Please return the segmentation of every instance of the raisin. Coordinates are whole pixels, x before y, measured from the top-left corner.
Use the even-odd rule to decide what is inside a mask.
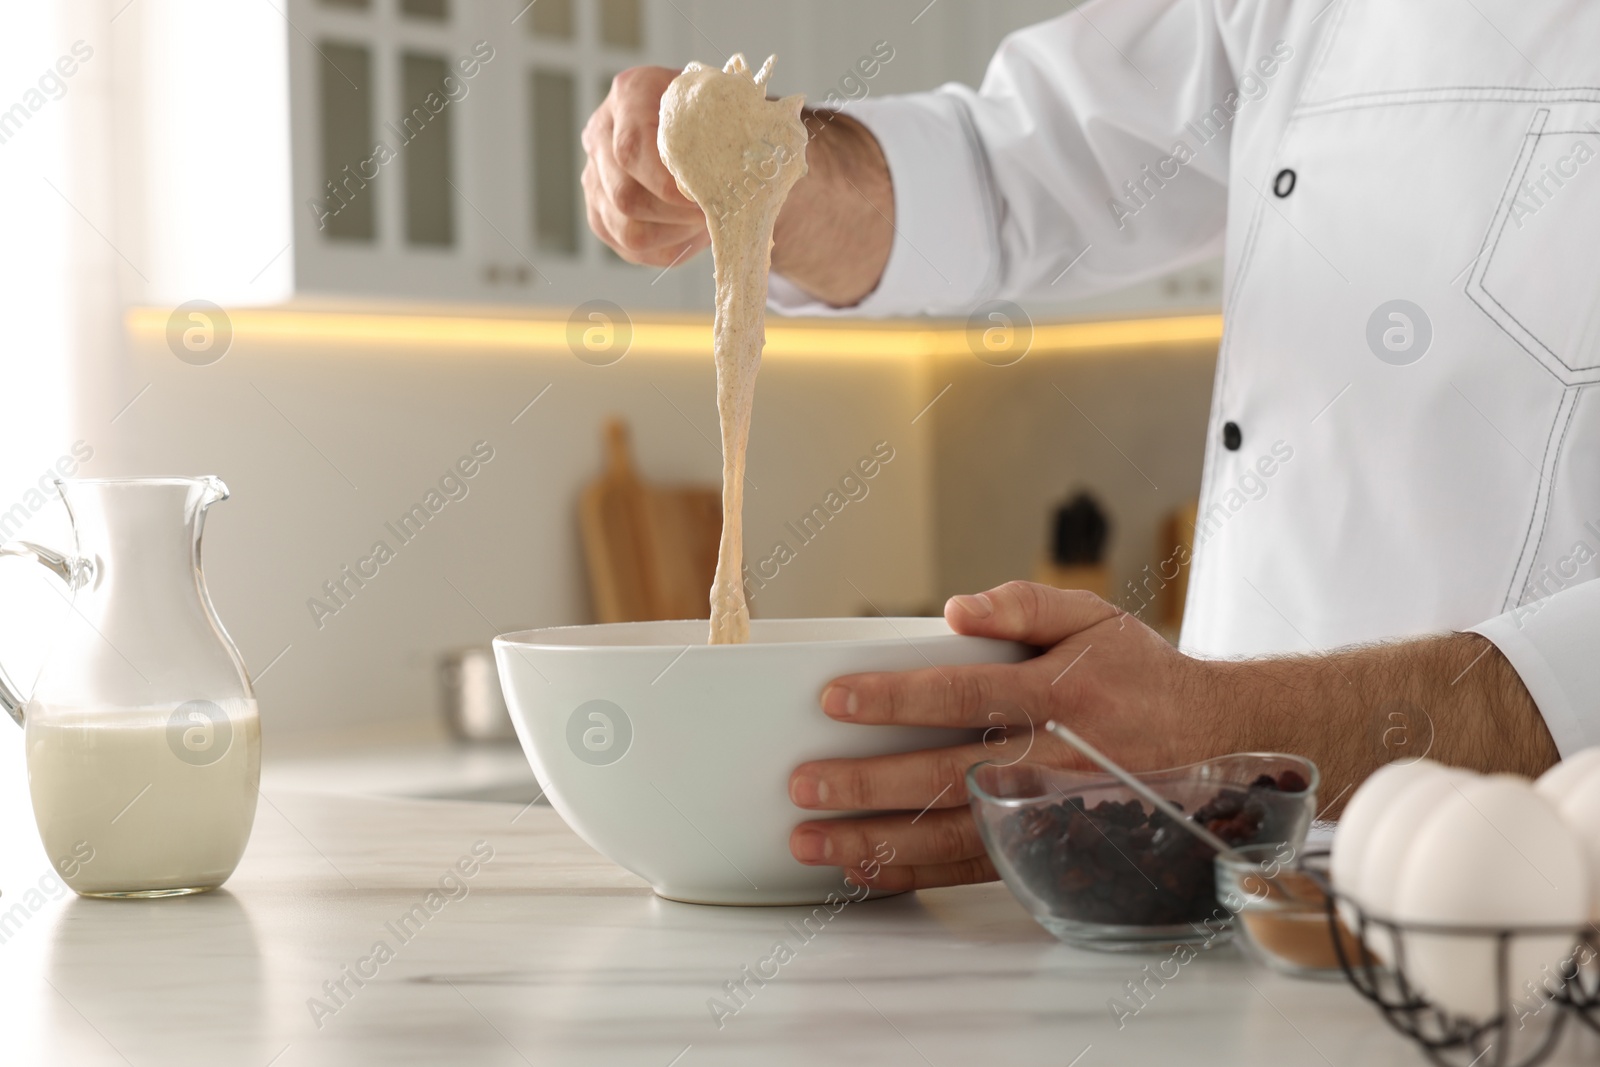
[[[1213,871],[1213,851],[1160,812],[1147,811],[1139,800],[1102,801],[1090,807],[1080,795],[1060,803],[1024,808],[1004,818],[998,830],[1015,872],[1032,891],[1053,901],[1058,915],[1075,921],[1137,926],[1189,924],[1210,918],[1217,911]],[[1260,776],[1247,789],[1223,788],[1189,816],[1232,845],[1276,840],[1293,825],[1295,814],[1282,810],[1288,802],[1269,799],[1276,792],[1302,793],[1309,783],[1296,771],[1283,771],[1278,777]]]
[[[1055,806],[1022,809],[1018,814],[1018,825],[1017,832],[1022,836],[1028,838],[1042,837],[1055,831],[1058,827],[1059,813]]]

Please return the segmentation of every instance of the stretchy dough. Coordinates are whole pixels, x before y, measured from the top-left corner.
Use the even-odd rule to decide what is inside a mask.
[[[764,93],[775,56],[753,75],[743,55],[734,55],[721,72],[692,61],[662,97],[658,142],[661,157],[682,191],[706,212],[716,279],[714,346],[723,459],[723,520],[717,568],[710,596],[710,644],[747,642],[750,620],[742,583],[742,506],[746,451],[756,377],[764,341],[764,318],[774,223],[792,185],[805,174],[806,129],[800,118],[802,95],[769,102]]]

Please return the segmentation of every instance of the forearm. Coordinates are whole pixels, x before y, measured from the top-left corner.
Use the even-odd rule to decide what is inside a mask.
[[[1512,667],[1488,640],[1475,634],[1453,634],[1388,644],[1338,650],[1325,655],[1277,658],[1217,664],[1221,691],[1241,701],[1231,720],[1239,732],[1236,747],[1292,752],[1312,757],[1323,771],[1322,802],[1332,804],[1327,816],[1336,816],[1355,786],[1380,765],[1394,760],[1423,757],[1486,772],[1507,772],[1536,776],[1560,758],[1539,711]]]
[[[894,206],[892,184],[885,158],[874,137],[864,126],[847,116],[830,111],[808,110],[803,117],[812,136],[807,148],[808,174],[793,187],[775,227],[772,269],[815,298],[840,308],[856,305],[876,287],[886,265],[894,237]]]

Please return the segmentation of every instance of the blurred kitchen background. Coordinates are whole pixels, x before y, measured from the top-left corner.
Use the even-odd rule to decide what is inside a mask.
[[[625,551],[579,520],[586,489],[607,471],[606,420],[621,418],[631,436],[632,476],[653,487],[714,487],[721,477],[709,336],[710,257],[663,271],[625,265],[589,234],[581,202],[579,131],[621,68],[779,53],[774,91],[836,101],[977,80],[1006,32],[1071,7],[1042,0],[536,0],[77,0],[10,7],[0,18],[0,183],[7,207],[0,296],[10,330],[0,404],[0,520],[5,537],[60,538],[60,505],[28,494],[78,444],[82,476],[217,473],[234,492],[207,522],[204,560],[213,600],[257,680],[268,760],[344,745],[417,744],[447,737],[439,672],[446,656],[512,629],[596,621],[595,553]],[[1060,508],[1083,492],[1094,500],[1061,518],[1066,581],[1087,580],[1135,608],[1126,585],[1169,554],[1184,525],[1173,518],[1197,493],[1217,338],[1220,267],[1210,262],[1126,291],[1023,309],[1035,328],[1025,359],[984,354],[964,322],[773,323],[756,402],[745,519],[750,564],[783,541],[795,550],[755,595],[758,617],[937,612],[944,596],[1047,572]],[[63,602],[22,567],[0,567],[6,662],[26,686]],[[801,523],[862,459],[887,446],[894,457],[808,541]],[[405,545],[388,532],[476,447],[482,463]],[[343,578],[382,538],[396,553],[359,587]],[[372,158],[376,141],[399,147],[393,159]],[[1165,602],[1145,613],[1154,624],[1171,618]]]

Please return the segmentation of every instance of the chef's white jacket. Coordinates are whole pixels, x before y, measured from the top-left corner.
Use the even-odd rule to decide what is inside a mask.
[[[880,285],[851,315],[964,314],[987,299],[1078,296],[1128,284],[1225,252],[1224,320],[1183,646],[1198,655],[1237,657],[1469,628],[1489,637],[1520,673],[1563,754],[1600,742],[1600,399],[1600,3],[1515,0],[1097,0],[1005,39],[978,91],[962,86],[863,102],[852,110],[880,140],[893,177],[897,235]],[[789,313],[829,313],[775,277],[772,303]],[[1252,500],[1259,463],[1274,467],[1268,494]]]

